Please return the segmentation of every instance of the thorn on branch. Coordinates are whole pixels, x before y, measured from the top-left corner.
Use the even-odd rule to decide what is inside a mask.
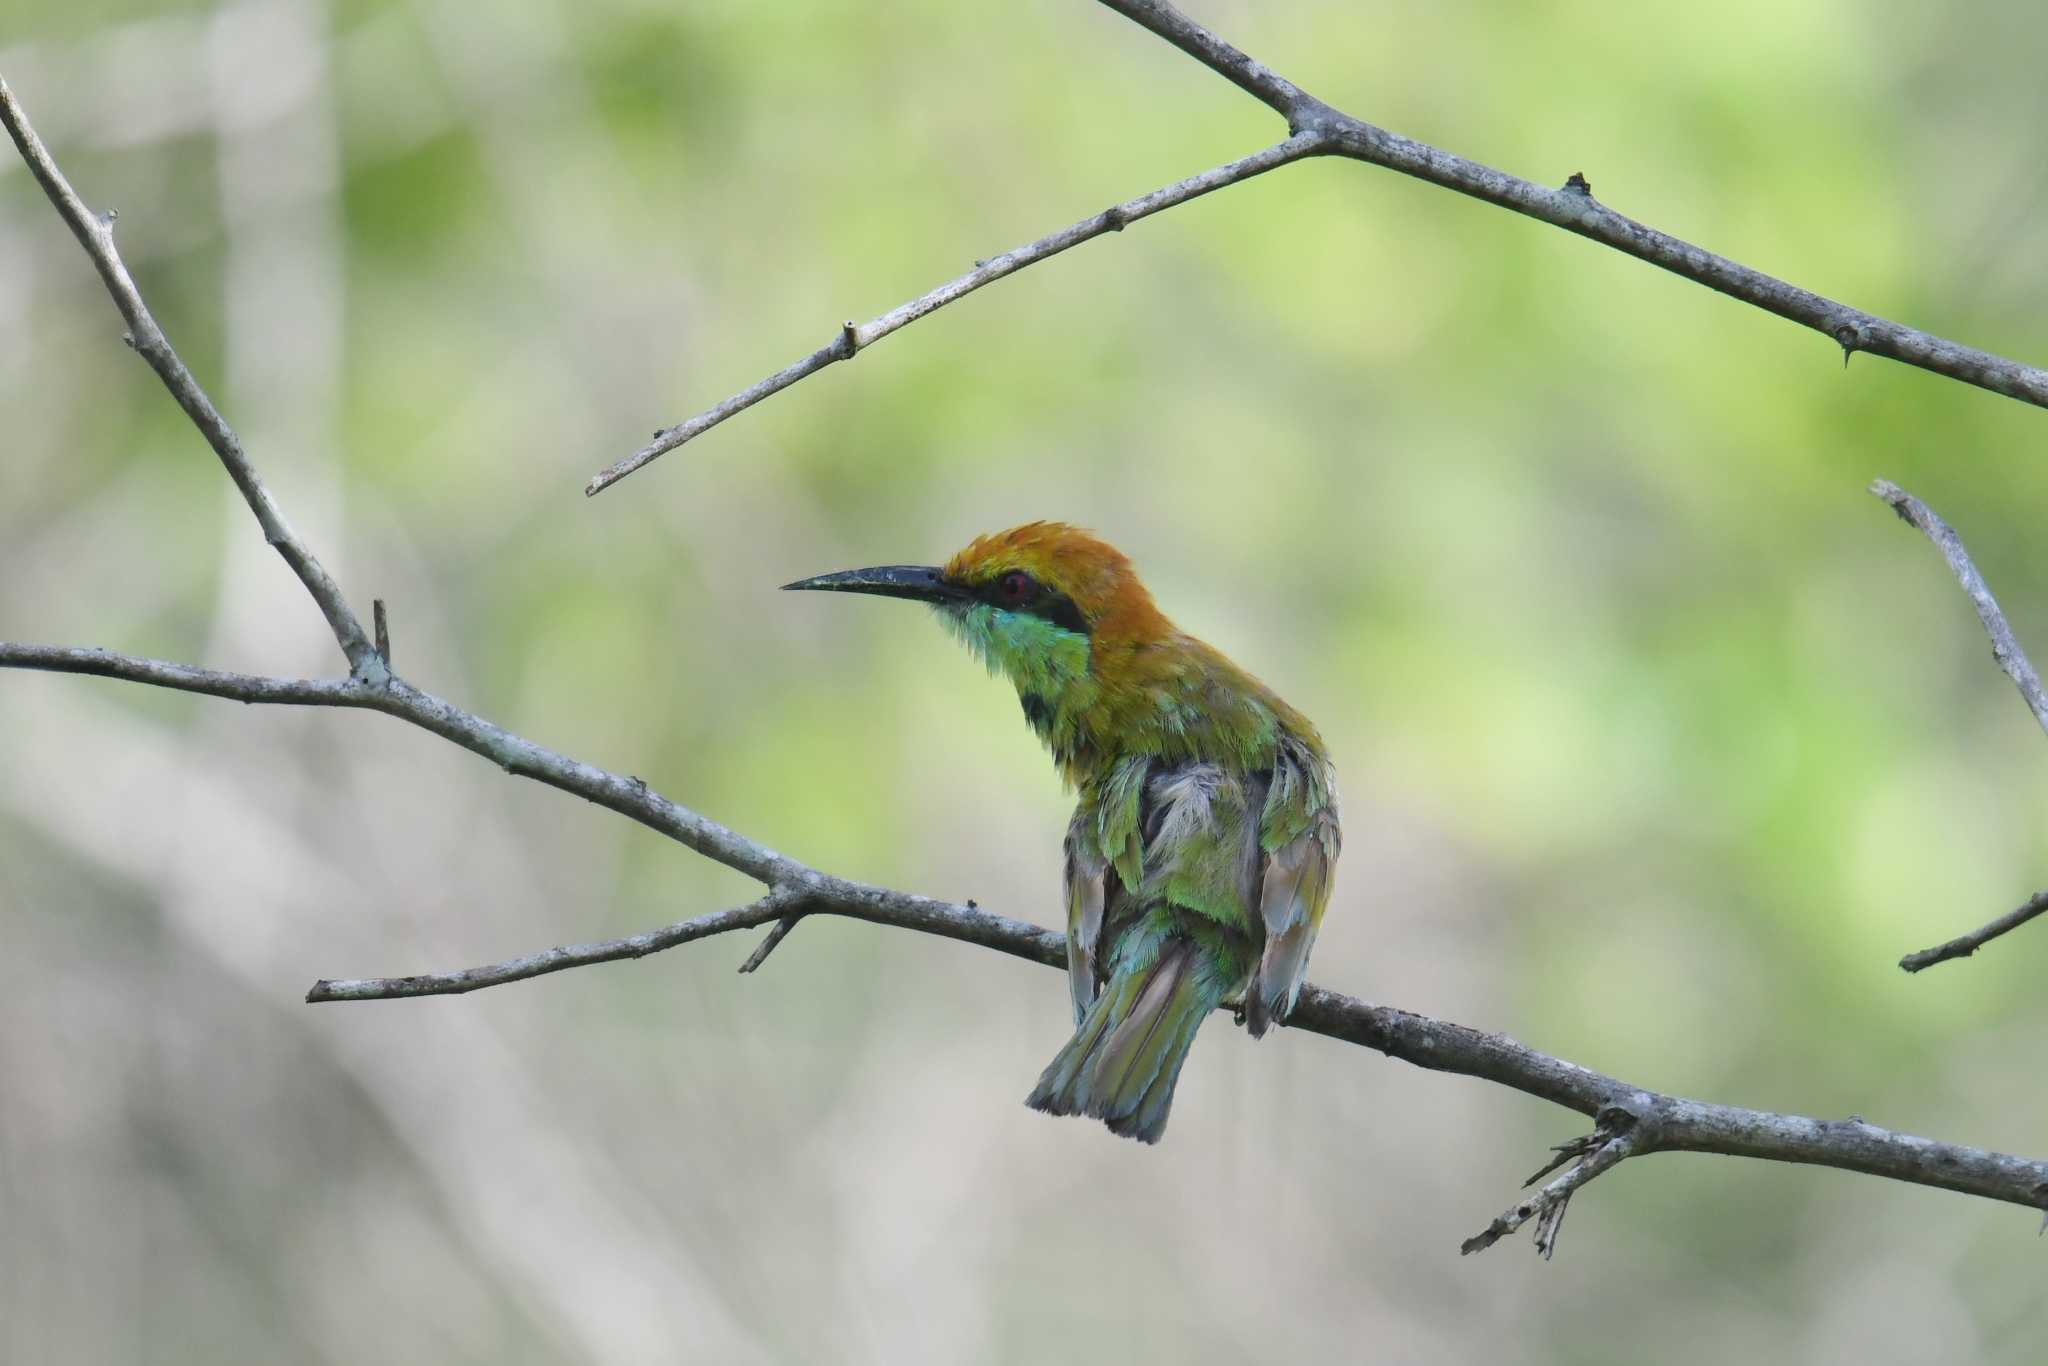
[[[1580,194],[1590,199],[1592,195],[1592,188],[1590,182],[1582,172],[1573,172],[1563,186],[1564,191]]]
[[[1833,329],[1833,335],[1843,352],[1843,363],[1845,370],[1853,353],[1866,347],[1869,339],[1866,331],[1860,323],[1844,323]]]

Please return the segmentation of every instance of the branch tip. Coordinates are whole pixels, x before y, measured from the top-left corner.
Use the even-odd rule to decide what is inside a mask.
[[[738,970],[742,974],[750,974],[756,971],[788,936],[801,918],[801,914],[789,914],[777,921]]]
[[[322,613],[345,657],[355,666],[369,647],[361,626],[340,589],[315,556],[294,536],[234,431],[161,332],[115,246],[110,226],[117,211],[94,214],[67,178],[33,128],[11,89],[0,81],[0,118],[39,187],[89,258],[125,325],[122,341],[143,358],[216,455],[271,545],[276,546]]]
[[[1976,611],[1991,646],[1993,657],[2015,686],[2039,725],[2048,733],[2048,692],[2015,636],[1987,583],[1972,561],[1958,533],[1927,504],[1890,481],[1880,478],[1870,484],[1870,492],[1891,506],[1900,519],[1923,533],[1939,552]],[[1977,948],[2048,911],[2048,891],[2041,891],[2014,910],[1965,935],[1929,949],[1906,955],[1898,965],[1910,974],[1940,962],[1972,955]]]
[[[1097,213],[1039,239],[993,257],[976,259],[974,268],[861,325],[847,319],[829,341],[817,351],[677,425],[659,430],[649,445],[595,475],[585,486],[586,495],[596,494],[665,453],[693,439],[741,411],[836,362],[846,360],[893,333],[993,282],[1147,215],[1158,212],[1328,149],[1327,134],[1300,135],[1161,188],[1102,213]],[[989,268],[999,261],[1005,267],[1000,273]]]
[[[1551,1260],[1570,1199],[1580,1188],[1636,1152],[1641,1143],[1642,1125],[1634,1112],[1618,1105],[1603,1106],[1593,1132],[1555,1147],[1556,1156],[1524,1184],[1529,1185],[1566,1165],[1570,1169],[1490,1222],[1486,1229],[1461,1243],[1461,1256],[1483,1251],[1533,1220],[1533,1240],[1536,1251],[1544,1260]]]

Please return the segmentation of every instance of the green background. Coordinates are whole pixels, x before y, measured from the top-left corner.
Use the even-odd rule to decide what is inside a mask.
[[[88,201],[120,209],[119,242],[160,319],[357,606],[386,597],[405,674],[539,741],[625,773],[820,868],[1054,923],[1066,799],[1003,686],[902,605],[776,595],[787,579],[864,563],[938,560],[978,532],[1044,516],[1090,525],[1131,553],[1175,619],[1246,663],[1321,724],[1345,786],[1346,851],[1312,977],[1360,996],[1461,1020],[1660,1090],[2048,1154],[2040,928],[1913,979],[1895,959],[1992,917],[2048,881],[2048,751],[1934,552],[1863,490],[1882,475],[1925,497],[1964,533],[2022,639],[2048,652],[2042,412],[1831,343],[1569,235],[1356,163],[1301,163],[1145,222],[973,295],[586,501],[583,480],[671,424],[985,257],[1280,136],[1271,113],[1152,36],[1089,4],[258,2],[223,8],[0,0],[0,68]],[[379,717],[247,708],[79,678],[7,674],[0,695],[0,1352],[17,1361],[1418,1361],[2039,1360],[2043,1250],[2029,1212],[1839,1173],[1676,1155],[1627,1164],[1580,1197],[1550,1265],[1516,1243],[1458,1257],[1577,1116],[1319,1038],[1206,1030],[1156,1151],[1018,1103],[1068,1027],[1058,978],[987,952],[851,923],[810,921],[751,979],[739,938],[458,999],[306,1008],[313,978],[449,968],[641,929],[751,897],[749,884],[636,827]],[[1711,8],[1207,3],[1195,15],[1314,94],[1381,125],[1552,185],[1582,171],[1612,207],[1812,290],[2001,354],[2048,359],[2045,24],[2034,6],[1738,2]],[[131,354],[89,265],[17,162],[0,167],[0,633],[278,674],[332,672],[333,642],[191,429]]]

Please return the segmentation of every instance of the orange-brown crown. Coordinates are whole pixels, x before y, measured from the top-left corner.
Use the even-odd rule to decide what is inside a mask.
[[[1160,638],[1172,629],[1123,553],[1085,530],[1062,523],[1040,521],[980,536],[952,557],[943,570],[946,580],[978,588],[1013,570],[1022,570],[1048,589],[1071,600],[1096,634],[1132,639]]]

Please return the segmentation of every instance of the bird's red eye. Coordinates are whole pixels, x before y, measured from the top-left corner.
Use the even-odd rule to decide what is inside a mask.
[[[998,595],[1005,604],[1017,604],[1026,601],[1031,595],[1036,586],[1035,582],[1030,575],[1020,570],[1013,570],[1004,574],[998,582]]]

